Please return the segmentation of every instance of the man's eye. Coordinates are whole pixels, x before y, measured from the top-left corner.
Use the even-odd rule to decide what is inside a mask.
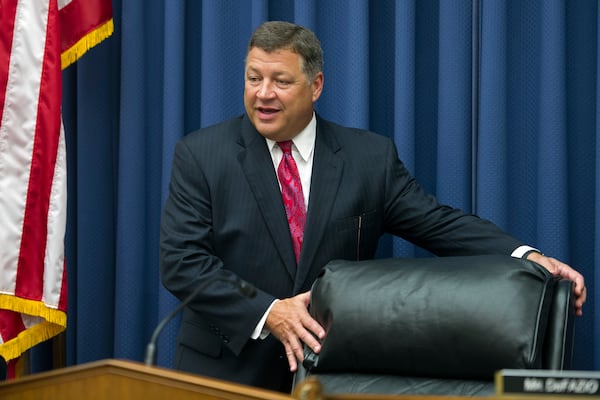
[[[284,80],[278,80],[277,79],[276,84],[281,87],[286,87],[290,85],[291,83],[291,82]]]
[[[247,79],[249,82],[258,82],[260,79],[258,77],[254,76],[251,76],[247,77]]]

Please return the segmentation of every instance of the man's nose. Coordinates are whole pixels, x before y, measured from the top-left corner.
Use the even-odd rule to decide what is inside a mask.
[[[273,83],[272,82],[267,80],[263,80],[257,92],[257,96],[263,98],[268,98],[273,97],[274,93],[273,87]]]

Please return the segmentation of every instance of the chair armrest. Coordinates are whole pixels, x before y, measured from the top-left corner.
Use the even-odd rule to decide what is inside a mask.
[[[548,327],[546,331],[546,337],[544,345],[544,358],[542,361],[543,369],[550,369],[559,370],[570,369],[572,364],[575,321],[573,285],[571,280],[557,280],[552,301],[551,310],[549,314]]]

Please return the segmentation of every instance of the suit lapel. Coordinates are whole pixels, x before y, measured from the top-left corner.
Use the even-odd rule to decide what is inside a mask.
[[[294,294],[300,289],[315,261],[315,257],[327,226],[330,222],[331,211],[338,191],[343,169],[343,160],[336,154],[340,148],[331,127],[318,118],[317,123],[317,132],[315,146],[315,150],[311,180],[311,186],[308,211],[302,251],[294,287]]]
[[[245,115],[242,122],[242,132],[239,143],[242,147],[238,158],[261,213],[267,226],[273,241],[292,279],[296,276],[296,262],[291,240],[286,240],[281,238],[290,238],[289,229],[280,191],[274,169],[272,160],[264,138],[257,132]]]

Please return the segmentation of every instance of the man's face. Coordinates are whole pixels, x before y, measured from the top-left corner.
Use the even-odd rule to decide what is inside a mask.
[[[313,113],[313,105],[320,96],[323,85],[323,75],[320,71],[310,84],[306,76],[301,70],[301,59],[299,55],[289,50],[278,50],[270,53],[258,48],[252,48],[247,55],[245,77],[244,103],[246,111],[251,121],[261,135],[275,141],[290,140],[308,125]]]

